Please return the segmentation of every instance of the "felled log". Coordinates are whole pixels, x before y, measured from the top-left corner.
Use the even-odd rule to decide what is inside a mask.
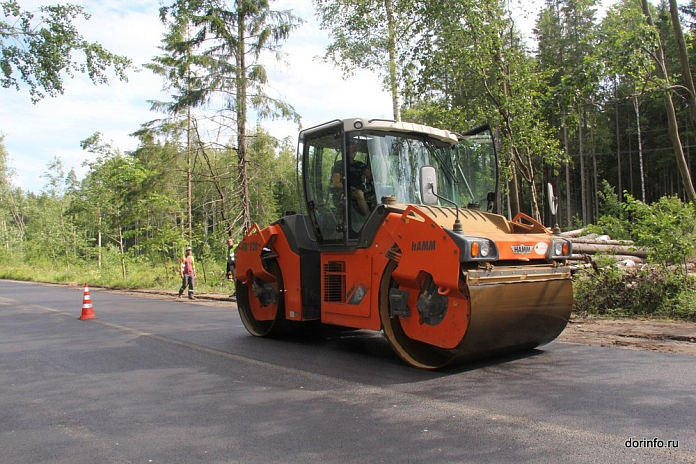
[[[580,237],[572,237],[571,240],[573,243],[592,244],[618,245],[621,246],[632,246],[634,242],[630,240],[616,240],[596,238]]]
[[[623,262],[628,260],[632,261],[636,264],[642,264],[646,263],[646,259],[641,257],[636,256],[618,255],[613,255],[612,257],[618,261]]]
[[[615,245],[591,243],[573,243],[573,252],[580,254],[594,254],[601,253],[619,255],[633,256],[643,258],[647,258],[647,251],[640,249],[636,249],[632,247],[623,245]]]
[[[645,258],[640,257],[636,256],[626,255],[616,255],[608,254],[607,257],[615,260],[618,262],[629,260],[631,260],[636,264],[642,264],[646,262]],[[589,262],[593,261],[595,257],[588,254],[584,254],[574,253],[570,256],[569,261],[578,262]]]
[[[585,229],[581,228],[582,229],[578,229],[569,231],[561,232],[560,236],[567,237],[577,237],[583,234],[583,233]]]

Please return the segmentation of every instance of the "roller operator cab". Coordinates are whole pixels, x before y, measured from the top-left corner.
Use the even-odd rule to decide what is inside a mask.
[[[300,132],[298,148],[299,182],[306,205],[305,214],[286,215],[266,228],[253,225],[237,249],[237,289],[239,314],[246,328],[255,336],[273,335],[302,327],[311,321],[359,329],[380,330],[397,354],[411,366],[434,370],[454,362],[492,356],[546,344],[556,338],[566,326],[572,307],[572,290],[567,259],[571,253],[571,243],[522,213],[510,221],[497,213],[497,163],[491,131],[485,126],[462,135],[422,125],[384,120],[348,119],[332,121]]]

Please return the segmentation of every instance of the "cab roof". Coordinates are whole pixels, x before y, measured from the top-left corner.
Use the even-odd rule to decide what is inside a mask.
[[[344,131],[367,130],[389,132],[398,132],[408,134],[426,135],[431,138],[436,139],[445,143],[454,145],[458,143],[458,139],[457,135],[449,131],[418,124],[406,122],[381,119],[353,118],[341,120],[337,119],[300,131],[300,141],[304,140],[304,135],[323,130],[331,126],[342,124]]]

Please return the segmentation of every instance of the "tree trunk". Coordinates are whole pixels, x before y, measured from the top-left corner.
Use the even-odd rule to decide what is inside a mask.
[[[512,163],[512,177],[509,182],[509,205],[511,217],[515,217],[520,211],[519,190],[518,180],[516,170],[514,163]]]
[[[191,155],[192,150],[191,129],[191,110],[190,106],[187,110],[187,150],[186,173],[187,197],[187,220],[188,242],[190,247],[192,243],[192,185],[191,172],[192,168]]]
[[[618,101],[618,81],[615,81],[615,85],[614,94],[616,106],[615,120],[616,140],[617,162],[618,191],[619,201],[623,201],[622,178],[621,153],[620,123],[619,112],[620,107]]]
[[[64,236],[63,239],[64,250],[64,254],[66,261],[66,270],[69,270],[70,266],[69,265],[69,238]],[[67,235],[65,232],[66,230],[63,210],[60,213],[60,227],[61,233]]]
[[[98,268],[101,269],[102,267],[102,218],[100,210],[100,208],[97,209],[98,219],[98,235],[97,239],[98,253]]]
[[[187,218],[188,240],[189,247],[192,246],[192,184],[191,180],[192,160],[192,143],[191,130],[192,122],[191,107],[190,103],[187,107],[187,150],[186,173],[187,197]],[[186,70],[187,76],[188,93],[191,94],[191,79],[190,60],[187,60]],[[187,21],[187,28],[186,32],[187,40],[189,39],[189,25]],[[190,48],[186,51],[190,52]]]
[[[570,166],[569,162],[566,162],[565,167],[566,193],[566,209],[567,227],[571,227],[571,187],[570,170]],[[569,157],[569,140],[566,122],[564,117],[563,125],[564,149],[566,157]]]
[[[680,21],[677,0],[669,0],[672,23],[678,47],[683,82],[688,91],[690,118],[695,134],[696,132],[696,90],[689,62],[689,58],[684,36]]]
[[[124,281],[126,278],[126,270],[125,259],[122,229],[120,225],[118,227],[118,232],[119,244],[121,259],[122,274]]]
[[[628,149],[629,171],[629,193],[633,196],[635,191],[634,184],[633,158],[632,137],[628,137]]]
[[[593,195],[592,196],[593,205],[592,212],[592,221],[594,224],[599,216],[598,206],[599,202],[598,185],[597,160],[596,155],[596,148],[597,144],[595,140],[594,124],[595,124],[594,118],[590,114],[590,138],[592,145],[591,152],[593,173],[592,174]]]
[[[634,247],[630,246],[599,244],[591,244],[577,243],[573,242],[573,252],[580,254],[592,254],[603,253],[618,254],[628,256],[635,256],[643,258],[647,258],[647,251],[638,249]]]
[[[675,154],[677,163],[683,182],[687,198],[691,202],[696,203],[696,193],[685,158],[683,148],[679,137],[678,126],[675,110],[671,95],[670,86],[669,76],[667,70],[663,47],[658,34],[658,41],[656,51],[656,55],[658,75],[664,79],[666,87],[664,97],[664,102],[667,114],[668,122],[668,130]],[[654,25],[647,0],[641,0],[642,9],[649,25],[656,29]]]
[[[246,66],[245,55],[246,51],[245,40],[245,25],[246,13],[242,7],[239,7],[238,16],[238,29],[236,61],[236,75],[237,132],[238,157],[240,173],[242,213],[242,226],[244,235],[251,227],[249,189],[248,175],[246,137],[247,101],[247,93]]]
[[[640,178],[641,182],[642,200],[645,204],[646,200],[645,180],[643,159],[642,140],[641,130],[640,113],[640,104],[638,99],[637,94],[634,94],[634,105],[636,118],[637,136],[639,159]]]
[[[587,225],[587,213],[586,190],[585,168],[584,157],[584,121],[583,112],[580,106],[578,108],[578,136],[580,164],[580,182],[581,186],[582,220],[583,225]]]
[[[232,225],[230,220],[229,222],[226,213],[227,209],[227,199],[219,175],[215,173],[209,156],[203,144],[198,136],[199,147],[202,155],[208,167],[212,179],[221,203],[221,217],[226,226],[226,230],[228,237],[232,237]],[[213,225],[213,232],[215,227],[215,221],[214,204],[213,207],[212,221]],[[196,133],[198,134],[198,128],[196,126]],[[206,234],[207,232],[207,220],[206,222]]]
[[[398,78],[397,67],[396,44],[397,39],[394,25],[393,12],[393,5],[392,0],[384,0],[387,19],[388,35],[389,76],[388,76],[393,108],[393,116],[395,121],[400,121],[401,117],[399,99]]]
[[[615,240],[609,239],[605,240],[597,238],[586,238],[589,236],[585,236],[581,237],[574,237],[570,240],[575,244],[577,243],[582,244],[591,244],[598,245],[596,244],[609,245],[629,246],[628,247],[635,245],[632,240]]]

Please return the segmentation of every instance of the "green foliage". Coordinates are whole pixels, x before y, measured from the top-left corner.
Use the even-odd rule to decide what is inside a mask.
[[[20,216],[17,214],[16,199],[17,193],[12,187],[11,181],[13,174],[7,163],[8,159],[8,154],[4,146],[3,141],[4,136],[0,135],[0,246],[7,248],[14,247],[20,241],[23,234],[23,223]]]
[[[165,52],[146,66],[166,79],[165,87],[174,90],[173,102],[154,102],[153,108],[168,112],[173,118],[164,122],[160,127],[173,126],[186,127],[187,178],[191,177],[191,164],[195,165],[197,155],[202,156],[222,208],[222,216],[231,234],[235,224],[241,221],[241,229],[248,230],[251,225],[251,206],[247,130],[248,108],[253,108],[260,119],[289,119],[299,123],[299,115],[290,104],[269,94],[266,70],[260,58],[263,53],[268,53],[280,60],[280,45],[302,21],[289,11],[272,11],[268,0],[251,0],[229,4],[220,0],[176,0],[160,8],[160,18],[167,28],[161,49]],[[192,109],[204,108],[214,100],[222,104],[205,124],[217,124],[216,141],[209,143],[202,139]],[[239,218],[227,217],[231,197],[221,183],[234,170],[239,184],[237,192],[242,212]],[[227,155],[236,152],[238,165],[233,169],[230,162],[221,166],[216,154],[219,138],[236,139],[236,146],[226,144],[222,152]],[[191,199],[191,192],[187,187],[187,199]]]
[[[589,231],[608,234],[613,238],[632,239],[638,247],[648,250],[648,265],[637,270],[622,271],[609,259],[598,259],[596,263],[599,271],[578,277],[575,282],[575,311],[586,314],[609,315],[632,315],[668,317],[696,320],[696,278],[687,274],[687,261],[696,257],[696,207],[691,203],[684,203],[675,197],[664,197],[650,206],[626,194],[626,203],[620,203],[612,187],[605,182],[600,196],[603,215],[596,226],[588,227]]]
[[[678,197],[664,197],[651,205],[647,205],[635,199],[630,195],[626,195],[625,210],[631,225],[631,235],[637,246],[644,247],[649,250],[648,258],[650,262],[666,265],[685,265],[688,258],[696,256],[696,205],[692,203],[683,203]]]
[[[586,229],[588,233],[605,234],[616,240],[627,240],[631,239],[630,224],[626,219],[626,214],[623,205],[620,200],[614,189],[606,180],[602,180],[602,190],[598,192],[600,216],[596,225],[589,224]]]
[[[565,159],[551,126],[546,122],[542,112],[547,86],[539,72],[536,60],[531,57],[515,27],[514,19],[502,1],[474,2],[463,0],[449,0],[444,2],[417,2],[417,16],[412,20],[419,31],[410,61],[412,70],[406,95],[410,107],[404,114],[426,124],[445,123],[445,127],[460,131],[468,130],[476,123],[487,122],[495,129],[501,161],[501,173],[504,179],[511,179],[513,170],[528,183],[533,216],[540,217],[537,192],[544,169],[557,170]]]
[[[127,80],[125,72],[132,62],[128,58],[111,53],[98,43],[85,40],[73,22],[80,19],[89,19],[90,15],[80,6],[69,4],[42,6],[38,9],[39,15],[22,9],[16,0],[0,1],[5,20],[0,21],[0,71],[0,84],[5,88],[14,88],[19,90],[21,83],[28,85],[32,102],[35,103],[48,95],[53,97],[63,93],[63,74],[71,77],[77,72],[87,74],[94,84],[101,84],[109,82],[105,70],[111,67],[119,79]],[[83,60],[73,59],[73,52],[82,52]]]
[[[664,197],[650,205],[644,203],[625,193],[626,203],[620,203],[616,194],[608,182],[603,181],[603,190],[599,195],[602,215],[597,224],[588,226],[587,232],[606,234],[615,239],[629,239],[634,241],[637,247],[648,249],[648,262],[665,266],[674,265],[685,265],[688,259],[696,256],[696,206],[692,203],[685,203],[675,196]]]
[[[255,222],[265,225],[275,221],[286,210],[298,210],[299,204],[296,192],[295,157],[294,150],[287,144],[279,149],[277,141],[261,127],[257,127],[250,137],[249,153],[250,185],[251,212]]]
[[[58,282],[82,282],[111,287],[178,288],[178,260],[188,242],[183,229],[182,192],[180,178],[173,162],[180,159],[179,149],[168,142],[160,143],[148,132],[141,132],[141,146],[132,153],[123,153],[97,133],[82,141],[82,146],[95,156],[83,180],[77,183],[74,172],[65,173],[60,159],[51,160],[43,176],[46,183],[40,195],[27,194],[11,189],[7,171],[0,201],[0,258],[11,264],[2,273],[3,277]],[[210,149],[208,156],[212,171],[198,165],[193,171],[194,235],[192,241],[198,269],[198,287],[200,291],[229,292],[231,287],[224,277],[227,253],[225,241],[228,235],[226,224],[222,222],[215,189],[207,174],[213,172],[219,175],[219,185],[230,198],[230,214],[241,209],[234,191],[239,168],[234,150]],[[297,209],[294,149],[287,140],[280,148],[275,139],[260,127],[251,133],[249,172],[252,189],[252,220],[264,225],[277,219],[283,209]],[[243,237],[241,227],[232,231],[236,243]],[[23,228],[15,227],[13,211],[14,206]],[[3,164],[7,155],[3,147],[0,153]]]
[[[58,283],[88,283],[92,286],[125,289],[131,288],[167,290],[173,292],[177,290],[181,284],[178,267],[178,259],[155,263],[130,256],[126,256],[126,264],[129,270],[128,275],[124,278],[121,273],[120,263],[121,257],[119,250],[111,245],[104,248],[102,269],[98,267],[94,261],[79,261],[67,268],[52,266],[50,262],[40,260],[27,262],[22,262],[22,256],[17,251],[0,249],[0,258],[5,262],[13,262],[13,265],[0,269],[0,279],[6,279]],[[218,259],[210,259],[196,258],[196,264],[198,277],[196,283],[196,293],[211,292],[226,293],[232,289],[224,277],[226,263],[221,255]]]
[[[649,261],[660,269],[625,276],[612,268],[577,282],[580,302],[600,299],[599,311],[636,313],[642,310],[675,316],[687,314],[695,299],[682,264],[694,254],[694,206],[670,197],[657,200],[665,192],[683,192],[673,168],[663,108],[654,90],[661,87],[651,55],[654,51],[656,30],[647,27],[636,2],[625,0],[612,7],[600,25],[595,18],[596,1],[549,0],[537,23],[538,53],[534,56],[515,29],[513,18],[502,1],[447,0],[443,2],[342,0],[338,2],[315,1],[322,24],[334,40],[326,55],[348,75],[353,68],[368,68],[397,79],[405,119],[462,132],[486,120],[496,129],[505,176],[516,170],[523,181],[523,198],[532,199],[542,181],[559,179],[558,192],[570,205],[566,225],[578,229],[586,221],[577,214],[581,193],[594,183],[579,180],[580,144],[584,143],[585,174],[606,178],[597,197],[598,220],[591,230],[629,239],[650,250]],[[218,0],[169,0],[160,13],[166,28],[161,54],[148,67],[163,77],[173,101],[153,104],[168,113],[165,120],[147,124],[136,134],[140,143],[135,151],[124,153],[94,133],[81,146],[92,154],[86,177],[80,182],[55,159],[47,168],[42,194],[28,194],[12,187],[6,152],[0,142],[0,258],[16,267],[3,272],[55,281],[88,281],[108,285],[178,287],[177,259],[188,241],[186,173],[190,171],[194,253],[198,261],[200,286],[222,285],[228,232],[238,241],[251,220],[265,226],[286,210],[299,210],[296,188],[294,141],[280,143],[260,127],[246,131],[246,107],[254,107],[259,117],[299,119],[291,106],[266,94],[268,77],[260,58],[263,50],[277,54],[280,44],[301,21],[286,12],[273,12],[266,0],[231,3]],[[16,1],[0,1],[7,19],[0,22],[5,86],[29,85],[34,99],[62,92],[62,76],[85,71],[99,84],[102,74],[89,74],[90,63],[101,73],[109,67],[122,74],[127,63],[89,48],[71,24],[87,16],[81,8],[68,5],[42,8],[35,16],[21,9]],[[633,195],[639,174],[634,157],[637,137],[632,95],[645,90],[640,117],[644,124],[645,180],[651,204],[638,203],[630,194],[623,203],[611,186],[623,178],[623,188]],[[199,138],[196,112],[206,112],[213,106],[222,113],[220,138],[213,143]],[[565,131],[570,160],[568,185],[558,174],[567,161],[559,149]],[[669,45],[669,14],[656,15],[657,28]],[[92,51],[96,59],[75,60],[70,53]],[[680,72],[674,52],[668,65],[672,74]],[[676,107],[685,128],[688,105]],[[596,167],[589,164],[588,153],[597,153]],[[191,152],[187,150],[186,137],[190,120]],[[26,69],[12,64],[24,55]],[[682,131],[684,141],[693,140],[693,134]],[[188,121],[183,112],[197,109]],[[36,35],[21,35],[26,26]]]
[[[582,275],[574,280],[574,311],[582,315],[625,316],[639,316],[683,319],[696,321],[696,278],[685,282],[683,277],[664,268],[656,267],[647,267],[637,271],[624,272],[607,262],[598,261],[600,271]]]
[[[639,85],[654,72],[655,66],[654,60],[644,51],[653,49],[655,44],[655,30],[649,27],[641,10],[640,3],[633,0],[623,0],[609,9],[599,28],[599,40],[596,52],[605,64],[609,73],[621,76],[635,85]]]
[[[205,0],[187,1],[177,0],[160,8],[160,19],[168,27],[161,48],[165,53],[145,66],[166,79],[165,87],[176,91],[173,102],[158,105],[172,113],[178,113],[184,110],[205,105],[217,94],[225,96],[225,111],[236,111],[250,104],[261,118],[279,118],[292,119],[299,122],[299,117],[290,104],[268,95],[264,90],[268,82],[264,65],[258,61],[262,51],[272,52],[279,59],[279,44],[288,38],[290,32],[301,24],[301,20],[288,11],[272,11],[267,0],[254,0],[235,3],[231,8],[222,0]]]

